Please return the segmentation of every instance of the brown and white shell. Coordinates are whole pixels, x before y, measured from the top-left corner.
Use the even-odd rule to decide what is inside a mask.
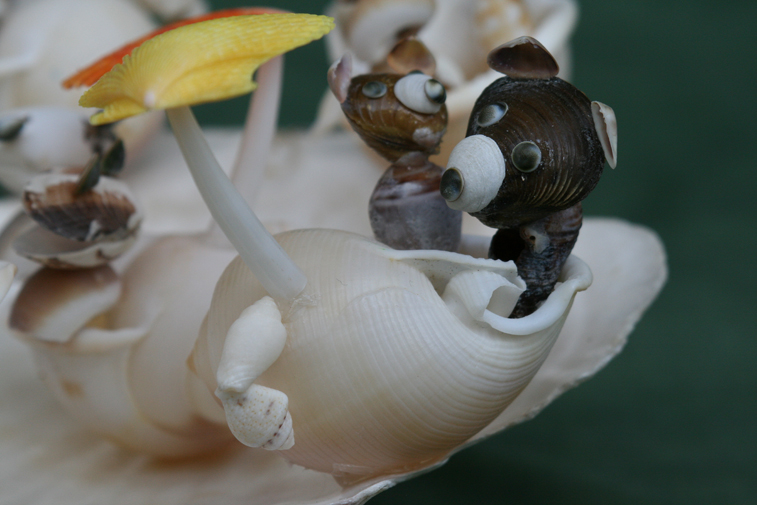
[[[55,268],[87,268],[101,265],[117,257],[129,248],[133,243],[142,220],[142,215],[127,185],[114,179],[103,176],[91,190],[78,193],[80,178],[79,174],[54,173],[36,177],[26,188],[22,196],[22,201],[26,212],[38,225],[15,239],[13,246],[18,254]]]
[[[368,74],[353,77],[346,95],[353,98],[342,103],[342,109],[352,127],[368,145],[389,161],[393,162],[410,152],[417,152],[425,154],[432,154],[438,150],[439,143],[446,130],[447,120],[447,112],[445,104],[433,115],[417,112],[403,105],[395,94],[395,84],[405,76],[395,74]],[[365,85],[372,82],[379,82],[386,86],[386,93],[378,98],[368,98],[361,91]]]

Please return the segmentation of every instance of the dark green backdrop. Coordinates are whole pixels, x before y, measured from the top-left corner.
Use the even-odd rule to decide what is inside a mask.
[[[616,504],[757,504],[757,385],[754,298],[755,203],[757,172],[753,124],[757,115],[753,92],[756,75],[757,3],[753,0],[712,1],[698,0],[581,0],[581,20],[574,38],[574,83],[591,97],[611,105],[618,115],[620,132],[618,169],[606,172],[598,188],[585,203],[586,214],[617,216],[649,226],[661,234],[669,253],[670,279],[663,292],[635,330],[625,351],[595,378],[563,396],[538,417],[458,455],[440,470],[400,485],[370,501],[371,505],[394,504]],[[325,85],[326,60],[321,42],[298,50],[288,56],[281,125],[304,126],[310,122]],[[246,98],[198,110],[202,121],[217,124],[242,123]],[[325,1],[268,1],[269,5],[296,11],[321,13]],[[215,9],[246,4],[240,1],[213,0]]]

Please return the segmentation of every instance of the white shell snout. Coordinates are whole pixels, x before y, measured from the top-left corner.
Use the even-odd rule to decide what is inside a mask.
[[[496,196],[505,177],[506,171],[506,165],[504,157],[497,143],[489,137],[480,134],[465,138],[456,145],[450,156],[445,173],[443,174],[441,192],[447,201],[448,207],[470,213],[478,212],[489,204]],[[448,174],[452,170],[457,171],[452,173]]]

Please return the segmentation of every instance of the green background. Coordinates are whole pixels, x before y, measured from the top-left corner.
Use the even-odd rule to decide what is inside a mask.
[[[624,352],[592,380],[565,394],[538,417],[459,454],[439,470],[400,485],[371,500],[371,505],[394,504],[748,504],[757,503],[757,352],[753,309],[755,230],[757,167],[753,123],[757,115],[753,93],[757,71],[757,1],[581,0],[581,18],[574,39],[574,83],[589,96],[612,106],[618,115],[620,132],[618,169],[605,172],[602,182],[585,203],[585,214],[621,217],[657,230],[668,249],[670,273],[669,283],[635,330]],[[307,126],[325,87],[326,60],[322,42],[298,50],[288,56],[281,126]],[[241,124],[247,99],[200,108],[199,115],[205,124]],[[270,1],[269,5],[302,12],[322,13],[325,1]],[[241,6],[243,2],[214,0],[214,8]]]

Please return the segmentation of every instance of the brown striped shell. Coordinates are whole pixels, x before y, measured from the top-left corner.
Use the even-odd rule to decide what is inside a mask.
[[[116,238],[132,234],[140,222],[141,218],[130,192],[125,184],[108,177],[101,177],[99,183],[90,190],[77,195],[79,176],[74,174],[49,174],[35,179],[25,190],[22,197],[23,204],[27,213],[44,228],[71,240],[90,242],[104,238]]]
[[[436,114],[424,114],[416,112],[403,105],[394,93],[394,85],[404,76],[396,74],[368,74],[353,77],[348,89],[347,98],[342,104],[342,109],[352,127],[369,146],[390,162],[394,162],[407,153],[416,152],[429,155],[437,152],[447,124],[447,110],[443,104]],[[363,86],[372,81],[383,83],[387,88],[386,94],[378,98],[370,98],[362,92]]]
[[[68,269],[91,268],[105,264],[127,251],[135,242],[142,218],[142,214],[126,184],[106,176],[101,176],[96,184],[89,190],[81,191],[81,173],[52,173],[36,177],[28,184],[21,198],[27,214],[36,222],[13,240],[13,247],[17,254],[56,269]]]
[[[511,227],[535,221],[553,213],[572,207],[585,198],[595,187],[603,171],[605,156],[594,125],[590,100],[580,91],[570,84],[557,77],[546,79],[516,79],[503,77],[491,84],[479,97],[472,112],[467,131],[468,136],[479,134],[492,138],[502,151],[506,164],[506,175],[495,198],[484,208],[472,214],[488,226],[499,228]],[[512,151],[520,142],[534,142],[541,150],[541,162],[532,172],[522,172],[516,169],[512,161]],[[491,104],[502,104],[507,110],[500,120],[488,126],[481,126],[478,121],[483,110]]]

